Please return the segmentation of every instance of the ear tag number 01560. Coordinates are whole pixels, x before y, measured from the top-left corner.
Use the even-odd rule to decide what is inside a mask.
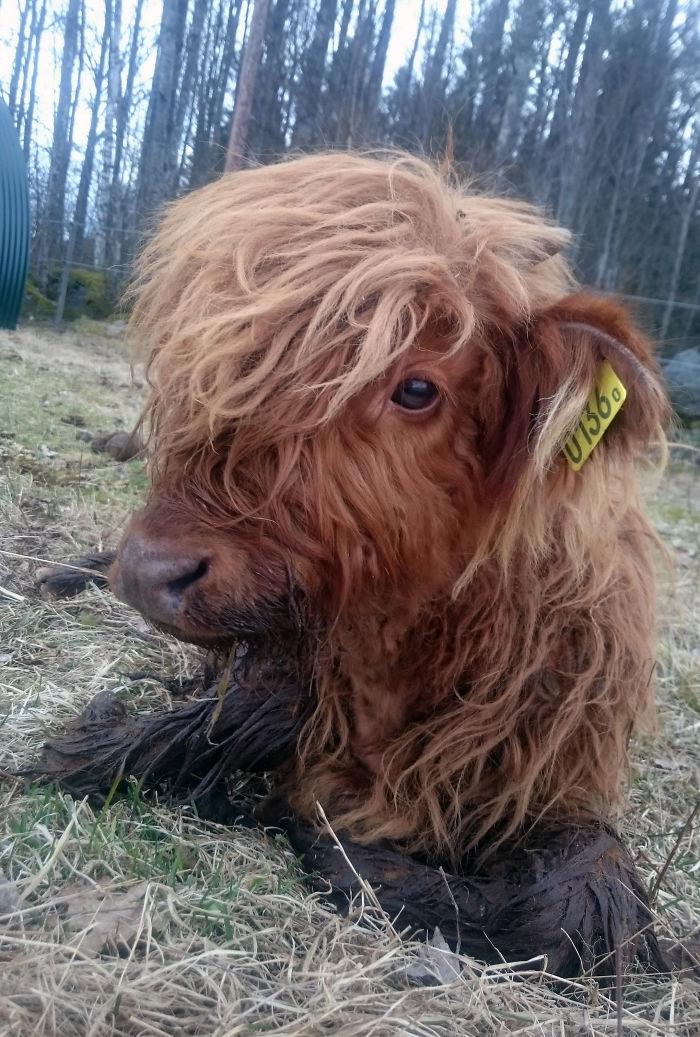
[[[585,410],[576,428],[562,448],[570,467],[575,471],[579,470],[597,445],[623,404],[627,394],[624,386],[607,360],[600,367],[596,384],[587,402]]]

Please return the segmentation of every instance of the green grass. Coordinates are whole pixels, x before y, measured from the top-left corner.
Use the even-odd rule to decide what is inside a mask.
[[[74,342],[55,335],[46,349],[46,362],[12,349],[0,352],[0,382],[4,387],[3,411],[0,426],[0,459],[6,467],[21,477],[14,487],[20,502],[27,493],[50,495],[46,503],[56,517],[72,506],[91,509],[120,500],[124,513],[136,506],[147,485],[141,461],[120,465],[91,451],[90,444],[77,438],[77,433],[129,427],[135,422],[141,403],[140,397],[130,395],[124,380],[128,376],[123,343],[108,342],[100,347],[104,356],[94,364],[90,364],[89,342],[83,348],[83,358]],[[61,352],[67,354],[66,363],[60,363]]]

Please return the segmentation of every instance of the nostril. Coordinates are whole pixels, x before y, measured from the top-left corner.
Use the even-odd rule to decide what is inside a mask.
[[[206,573],[208,569],[208,564],[206,560],[201,560],[197,566],[190,571],[178,577],[167,582],[167,588],[170,593],[176,596],[180,595],[193,584],[200,580]]]
[[[151,621],[165,625],[176,626],[180,623],[183,612],[191,605],[191,595],[196,595],[203,579],[212,569],[212,559],[198,550],[191,553],[180,550],[179,545],[170,540],[157,540],[132,532],[124,538],[113,573],[113,588],[118,597],[134,607]]]

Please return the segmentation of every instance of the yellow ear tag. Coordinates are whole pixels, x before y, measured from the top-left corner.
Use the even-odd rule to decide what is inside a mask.
[[[563,451],[570,466],[574,471],[578,471],[596,447],[623,404],[627,394],[624,386],[607,360],[600,367],[596,384],[587,402],[585,410],[576,428],[563,447]]]

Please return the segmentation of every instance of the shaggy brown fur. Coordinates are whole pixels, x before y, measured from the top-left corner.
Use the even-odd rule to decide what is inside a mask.
[[[112,575],[117,592],[179,637],[213,646],[287,622],[318,699],[290,784],[293,804],[311,818],[318,799],[334,822],[360,841],[389,837],[409,849],[457,859],[475,843],[509,836],[539,817],[606,817],[618,796],[630,731],[649,714],[654,647],[653,534],[638,504],[635,465],[651,441],[659,439],[668,412],[650,348],[617,303],[572,293],[572,277],[559,253],[568,236],[527,205],[474,194],[415,159],[380,160],[332,153],[231,175],[173,204],[141,261],[132,325],[149,353],[152,493],[147,507],[131,521]],[[603,357],[609,357],[630,395],[606,436],[580,472],[570,471],[560,447],[580,418]],[[436,386],[437,396],[425,409],[409,410],[391,401],[401,383],[417,377]]]
[[[651,713],[650,683],[654,654],[654,535],[639,505],[635,466],[653,440],[662,442],[667,406],[649,346],[619,304],[577,292],[560,252],[568,236],[529,206],[477,194],[419,160],[328,154],[233,174],[173,204],[141,259],[131,326],[145,347],[151,392],[143,422],[150,434],[152,492],[144,510],[133,517],[109,574],[115,592],[174,635],[222,652],[242,638],[248,645],[220,708],[214,697],[163,718],[105,724],[92,706],[64,739],[49,743],[43,769],[85,793],[124,772],[190,781],[211,793],[228,766],[266,766],[269,744],[292,757],[281,778],[296,813],[286,827],[310,867],[322,869],[339,892],[353,888],[332,845],[308,833],[320,802],[336,830],[350,838],[389,907],[415,927],[445,926],[459,903],[454,941],[484,957],[548,952],[552,968],[568,975],[627,943],[625,959],[656,955],[653,935],[635,936],[650,920],[632,862],[605,826],[619,797],[630,732]],[[628,390],[625,405],[580,472],[570,470],[561,448],[581,418],[602,362],[607,357]],[[420,861],[452,865],[461,876],[447,881]],[[45,588],[65,592],[66,573],[45,578]],[[390,839],[364,859],[357,844]]]

